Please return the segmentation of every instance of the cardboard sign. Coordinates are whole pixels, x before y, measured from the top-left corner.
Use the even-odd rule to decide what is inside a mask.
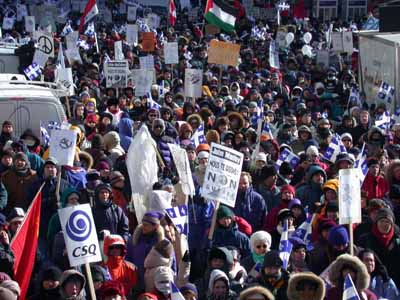
[[[106,87],[123,88],[127,87],[127,80],[129,69],[128,62],[126,61],[110,61],[105,64]]]
[[[49,57],[54,57],[54,41],[52,35],[49,33],[44,32],[40,31],[35,31],[33,35],[34,40],[38,41],[37,42],[38,47],[37,49],[39,50]]]
[[[50,144],[50,156],[54,158],[58,161],[59,165],[65,165],[73,167],[73,161],[74,163],[76,141],[77,133],[73,130],[56,130],[52,132]]]
[[[184,83],[185,96],[194,98],[201,97],[202,93],[202,82],[203,70],[201,69],[186,69],[185,72],[185,85]]]
[[[142,32],[141,35],[142,42],[141,40],[142,50],[145,52],[152,52],[155,50],[154,33],[152,32]]]
[[[79,51],[80,50],[76,47],[71,49],[66,49],[65,51],[65,55],[66,55],[70,65],[72,65],[76,63],[77,61],[79,64],[83,64]]]
[[[73,267],[88,263],[97,262],[102,260],[95,224],[93,219],[92,210],[89,204],[83,204],[59,209],[58,212],[69,259],[70,265]]]
[[[212,35],[219,34],[221,30],[220,29],[220,28],[212,24],[209,24],[205,25],[205,31],[206,35]]]
[[[127,29],[126,37],[127,43],[131,45],[137,44],[138,42],[138,25],[134,24],[127,24],[126,31]]]
[[[361,223],[361,198],[360,177],[360,173],[358,168],[353,169],[347,169],[339,170],[339,224]]]
[[[164,54],[165,64],[177,64],[179,63],[178,48],[178,43],[176,42],[170,42],[168,43],[164,43]]]
[[[239,57],[240,45],[231,43],[216,41],[218,40],[212,40],[210,43],[210,47],[208,51],[208,63],[227,65],[233,66],[237,66]]]
[[[243,154],[235,150],[212,142],[211,147],[210,156],[206,170],[201,193],[204,198],[218,201],[231,207],[235,206],[236,197],[238,189],[243,159]]]

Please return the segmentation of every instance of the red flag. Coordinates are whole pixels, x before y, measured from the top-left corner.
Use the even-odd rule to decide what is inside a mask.
[[[25,300],[25,298],[29,285],[33,268],[35,263],[36,253],[38,244],[40,220],[41,204],[42,197],[41,187],[31,204],[28,210],[21,226],[13,238],[10,245],[15,257],[14,268],[14,278],[18,283],[21,289],[21,294],[19,299]]]
[[[169,22],[171,26],[174,26],[176,22],[176,7],[174,1],[175,0],[169,0]]]
[[[88,0],[83,14],[81,17],[80,21],[79,32],[83,33],[82,32],[84,27],[93,17],[99,13],[97,6],[96,0]]]

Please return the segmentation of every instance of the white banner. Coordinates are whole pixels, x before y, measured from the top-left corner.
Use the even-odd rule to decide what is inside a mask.
[[[122,41],[117,41],[115,42],[114,43],[114,56],[116,61],[121,61],[125,59],[123,52],[122,45]]]
[[[186,150],[181,148],[174,144],[168,144],[170,150],[177,170],[182,188],[183,193],[188,196],[193,196],[195,193],[195,189],[194,185],[191,171],[190,166],[187,155]]]
[[[136,17],[137,11],[137,7],[133,6],[128,6],[127,13],[127,20],[128,22],[132,22],[136,20],[137,16]]]
[[[204,181],[201,193],[204,198],[218,201],[231,207],[235,206],[236,197],[239,183],[243,159],[243,154],[235,150],[212,142],[208,164],[206,169]]]
[[[76,46],[79,36],[79,32],[77,31],[73,31],[66,35],[65,39],[66,41],[67,49],[72,49],[76,48]]]
[[[48,57],[54,57],[54,41],[51,33],[44,32],[40,31],[34,31],[33,36],[34,40],[36,40],[38,46],[37,50],[41,51],[45,55]]]
[[[56,130],[52,131],[52,134],[50,144],[50,157],[54,157],[58,161],[59,165],[64,165],[73,166],[74,159],[75,155],[75,150],[77,134],[74,130],[67,130]]]
[[[128,62],[126,61],[110,61],[105,64],[106,88],[107,87],[118,87],[123,88],[127,87],[127,80],[129,69]]]
[[[82,205],[72,206],[61,209],[58,210],[61,225],[67,250],[70,266],[73,267],[88,263],[97,262],[102,261],[101,252],[99,246],[98,239],[91,208],[89,204],[84,204]]]
[[[56,81],[61,83],[64,87],[68,89],[69,93],[69,96],[73,96],[75,93],[73,82],[72,68],[62,68],[60,69],[56,69]]]
[[[24,4],[17,4],[17,21],[22,21],[24,17],[26,17],[28,14],[27,6]]]
[[[179,63],[178,48],[178,43],[176,42],[170,42],[168,43],[164,43],[164,54],[165,64],[177,64]]]
[[[126,39],[128,44],[132,46],[133,45],[138,43],[138,25],[134,24],[127,24],[126,29],[127,30],[126,35]]]
[[[186,69],[185,72],[185,83],[184,81],[185,96],[195,98],[201,97],[202,93],[202,82],[203,70],[201,69]]]
[[[75,48],[71,48],[65,49],[65,54],[68,60],[70,65],[72,65],[76,62],[80,63],[78,64],[83,64],[79,51],[79,50],[76,46]]]
[[[153,55],[149,55],[140,57],[139,56],[140,66],[141,69],[154,70],[154,59]]]
[[[339,224],[361,223],[361,201],[360,180],[360,176],[359,169],[344,169],[339,171]]]
[[[33,16],[25,16],[25,29],[26,31],[31,33],[35,31],[35,17]]]
[[[160,23],[160,17],[157,15],[153,13],[149,13],[145,19],[145,23],[149,26],[150,29],[157,29],[159,27]]]
[[[136,69],[132,70],[132,76],[134,83],[135,87],[136,85],[135,92],[135,96],[139,97],[145,95],[150,92],[151,86],[153,81],[154,71],[150,70],[142,69]]]

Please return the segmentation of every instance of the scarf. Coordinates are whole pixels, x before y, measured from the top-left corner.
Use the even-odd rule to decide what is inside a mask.
[[[264,261],[264,258],[265,254],[257,254],[256,252],[252,252],[252,257],[253,261],[257,264],[261,264],[262,265]]]
[[[385,248],[387,248],[392,240],[394,235],[394,227],[392,226],[389,232],[386,234],[381,233],[378,229],[376,224],[375,223],[372,227],[372,233]]]

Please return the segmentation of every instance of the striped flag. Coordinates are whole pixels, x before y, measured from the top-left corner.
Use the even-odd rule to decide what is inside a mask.
[[[336,158],[338,154],[345,152],[347,153],[347,151],[345,147],[341,141],[340,137],[336,135],[337,136],[333,136],[331,141],[326,150],[323,156],[326,159],[334,163],[336,162]]]
[[[258,122],[258,120],[263,120],[264,118],[264,112],[263,101],[262,99],[257,101],[257,111],[253,113],[250,119],[252,126],[256,127]]]
[[[40,123],[40,130],[41,134],[42,142],[45,147],[48,147],[50,143],[50,136],[46,128],[42,122],[41,120]]]
[[[292,244],[289,240],[288,225],[288,219],[284,220],[284,225],[283,230],[281,236],[279,248],[279,255],[283,262],[283,269],[287,270],[289,260],[293,245]]]
[[[173,26],[175,25],[177,16],[176,11],[176,7],[174,1],[175,0],[169,0],[169,23],[172,27]]]
[[[185,299],[181,293],[180,292],[176,285],[172,281],[170,282],[171,286],[171,300],[185,300]]]
[[[83,29],[86,24],[95,16],[99,13],[97,5],[96,0],[88,0],[84,12],[81,17],[80,21],[79,32],[83,32]]]
[[[275,164],[276,169],[279,170],[279,169],[283,162],[285,162],[289,163],[293,170],[294,169],[295,169],[299,163],[300,162],[300,158],[292,152],[286,148],[280,153],[280,154]]]
[[[165,210],[171,220],[180,234],[184,234],[184,235],[188,236],[189,232],[188,223],[188,209],[187,205],[183,204],[184,205],[179,205],[175,207],[167,208]]]
[[[208,0],[206,6],[205,12],[205,16],[204,16],[208,23],[212,24],[227,32],[231,32],[235,30],[235,26],[236,18],[238,11],[235,7],[231,6],[227,1],[221,0]]]
[[[362,185],[366,176],[368,172],[367,160],[367,156],[365,148],[365,142],[362,147],[361,151],[354,165],[354,168],[359,170],[360,184],[361,185]]]
[[[306,243],[307,250],[309,251],[313,249],[312,240],[312,221],[313,223],[314,214],[309,214],[304,222],[292,233],[291,238],[296,237],[302,240]]]
[[[204,125],[203,123],[199,125],[199,126],[194,133],[191,138],[192,145],[193,143],[197,149],[197,146],[201,144],[205,144],[206,142],[206,140],[204,132]]]
[[[391,116],[389,112],[387,111],[386,111],[382,114],[384,115],[379,116],[375,121],[375,126],[386,131],[387,131],[390,129],[391,123]]]
[[[266,135],[271,139],[275,138],[274,137],[269,123],[268,122],[264,122],[264,124],[261,131],[261,135]]]
[[[345,279],[344,284],[342,300],[361,300],[356,288],[350,275],[351,274],[347,274]]]
[[[31,62],[33,63],[26,68],[24,70],[25,75],[31,80],[33,80],[40,76],[42,73],[40,66],[35,62]]]
[[[68,35],[69,33],[73,32],[73,30],[71,26],[71,22],[69,20],[65,25],[60,35],[60,36],[64,37]]]
[[[392,101],[394,97],[395,93],[395,88],[387,83],[386,82],[382,82],[380,88],[378,92],[377,97],[379,100],[384,101],[390,104]]]

